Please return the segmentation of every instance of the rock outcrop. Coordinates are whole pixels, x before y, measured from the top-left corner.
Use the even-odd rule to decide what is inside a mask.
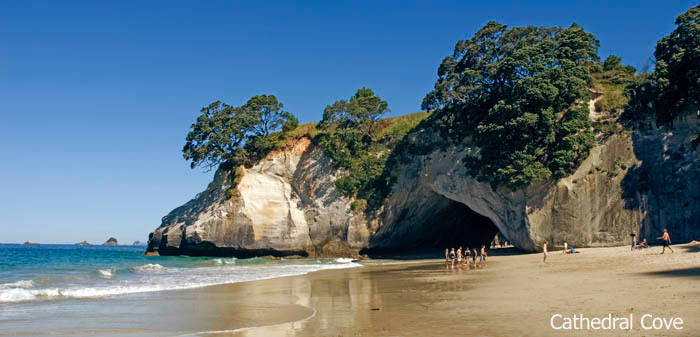
[[[290,255],[320,255],[339,256],[354,255],[369,242],[370,232],[364,215],[352,213],[350,207],[351,200],[340,195],[335,188],[335,177],[339,174],[333,167],[321,148],[315,145],[307,138],[290,141],[284,149],[272,153],[252,168],[237,168],[238,176],[233,178],[229,172],[218,170],[212,183],[192,200],[165,216],[160,227],[150,234],[147,251],[161,254],[212,255],[228,255],[242,257],[261,255],[285,256]]]
[[[117,246],[118,244],[118,242],[116,238],[112,237],[110,237],[106,242],[101,245],[106,246]]]
[[[371,214],[353,213],[350,198],[343,197],[335,188],[335,179],[344,173],[332,166],[323,149],[306,138],[294,139],[284,148],[272,153],[251,168],[239,168],[235,177],[229,172],[217,171],[213,182],[192,200],[164,217],[160,226],[149,237],[147,254],[179,255],[219,255],[245,257],[260,255],[344,256],[383,250],[455,246],[460,243],[471,247],[489,241],[498,230],[520,249],[538,251],[546,239],[553,247],[565,243],[575,247],[604,246],[628,244],[630,232],[635,231],[652,241],[664,227],[668,228],[675,243],[700,238],[700,150],[689,149],[691,138],[698,133],[698,117],[696,113],[682,116],[672,128],[650,126],[646,129],[620,132],[599,140],[588,157],[572,175],[556,182],[539,183],[515,192],[502,188],[495,189],[467,175],[462,161],[475,150],[467,146],[433,150],[421,155],[413,155],[394,167],[392,173],[397,179],[382,208]],[[428,128],[407,135],[414,144],[429,144],[439,136]]]
[[[75,245],[82,246],[87,246],[91,245],[90,243],[86,241],[82,241],[82,242],[75,243]]]

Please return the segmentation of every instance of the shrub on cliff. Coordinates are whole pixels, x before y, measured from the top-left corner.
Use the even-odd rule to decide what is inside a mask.
[[[362,87],[348,100],[339,100],[325,108],[322,119],[318,127],[324,131],[319,137],[319,141],[337,166],[347,169],[347,174],[337,180],[336,185],[343,194],[348,196],[355,195],[361,191],[365,194],[370,193],[372,181],[382,173],[388,152],[386,146],[380,142],[376,142],[373,136],[377,128],[378,117],[389,111],[387,102],[383,100],[370,89]]]
[[[524,187],[535,181],[563,177],[572,172],[587,155],[594,141],[587,114],[581,106],[588,97],[587,87],[592,82],[587,64],[598,60],[597,52],[598,42],[594,36],[575,24],[565,29],[557,27],[518,27],[510,28],[496,22],[489,22],[470,39],[457,42],[453,55],[445,57],[438,70],[438,79],[433,89],[423,101],[423,109],[436,111],[435,123],[447,137],[459,142],[469,136],[480,149],[479,155],[466,158],[468,171],[481,181],[489,182],[494,186],[505,185],[514,190]]]
[[[653,115],[659,124],[671,124],[676,116],[685,110],[700,105],[700,5],[691,8],[677,18],[675,22],[677,26],[675,30],[657,42],[655,53],[656,65],[654,71],[634,85],[629,88],[628,93],[630,100],[626,117],[630,119],[645,115]]]
[[[217,101],[201,109],[201,114],[195,123],[191,125],[192,130],[188,133],[183,151],[183,157],[191,162],[191,168],[203,165],[209,168],[216,167],[222,163],[250,165],[262,157],[275,147],[277,138],[282,136],[279,131],[290,131],[298,126],[298,120],[290,113],[282,110],[283,104],[273,95],[259,95],[253,97],[240,107],[236,107]]]

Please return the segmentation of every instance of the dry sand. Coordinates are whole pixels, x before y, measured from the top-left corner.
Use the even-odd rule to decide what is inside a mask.
[[[443,261],[435,260],[383,263],[379,261],[367,261],[364,267],[321,271],[305,275],[184,290],[137,294],[95,301],[104,309],[97,313],[80,313],[86,308],[83,301],[56,302],[65,310],[75,307],[75,317],[54,317],[47,311],[46,319],[7,331],[0,331],[0,336],[80,335],[85,336],[563,336],[700,336],[700,245],[675,245],[675,253],[660,254],[661,247],[632,251],[627,247],[580,249],[581,253],[573,255],[551,252],[546,264],[542,263],[542,254],[523,254],[489,257],[486,267],[471,270],[446,268]],[[549,319],[555,314],[567,315],[582,314],[587,317],[634,317],[633,330],[568,330],[552,330]],[[659,317],[684,319],[683,330],[642,330],[639,320],[646,313]],[[509,252],[496,249],[493,254]]]
[[[317,272],[307,275],[200,289],[202,293],[244,296],[250,301],[249,305],[275,303],[288,305],[285,313],[275,317],[276,321],[299,320],[292,323],[267,322],[266,326],[202,334],[208,336],[558,336],[563,335],[632,336],[700,336],[700,245],[674,245],[675,253],[660,254],[661,247],[632,251],[627,247],[581,249],[579,254],[571,255],[551,251],[547,263],[542,263],[542,254],[528,254],[490,257],[486,267],[472,270],[445,268],[443,261],[435,260],[404,264],[369,265],[361,268]],[[634,317],[633,330],[552,330],[549,319],[557,313],[567,316],[582,314],[587,317],[607,317],[609,313],[616,317]],[[680,317],[684,321],[683,330],[642,330],[639,320],[647,313],[657,317]],[[236,308],[227,308],[228,315],[237,316]]]

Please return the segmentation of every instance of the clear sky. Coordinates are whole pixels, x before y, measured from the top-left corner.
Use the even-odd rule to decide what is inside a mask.
[[[160,218],[204,189],[214,173],[190,169],[180,154],[184,138],[201,107],[217,99],[238,106],[255,94],[274,93],[303,123],[318,120],[325,105],[349,96],[359,87],[368,86],[390,103],[391,116],[418,111],[422,98],[433,86],[438,65],[460,39],[467,38],[491,19],[509,25],[569,25],[574,21],[599,38],[601,58],[612,53],[623,57],[623,63],[641,67],[652,56],[655,42],[673,29],[675,17],[694,5],[695,1],[616,1],[604,2],[544,1],[538,2],[466,1],[432,2],[388,1],[248,1],[0,1],[0,242],[27,241],[73,243],[84,240],[99,244],[112,235],[123,243],[147,240],[148,233],[160,224]]]

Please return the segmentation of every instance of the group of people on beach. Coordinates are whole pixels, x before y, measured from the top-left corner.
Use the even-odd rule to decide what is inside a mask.
[[[662,250],[661,254],[664,254],[667,247],[672,253],[674,252],[670,245],[671,245],[671,241],[670,236],[667,229],[665,227],[662,235],[656,238],[662,240]],[[648,248],[649,246],[646,238],[644,237],[640,243],[637,238],[636,232],[632,232],[630,235],[632,238],[631,250]]]
[[[656,238],[662,240],[662,250],[661,254],[664,254],[667,247],[672,253],[674,252],[671,246],[671,241],[670,236],[667,229],[663,229],[663,235]],[[649,246],[647,239],[645,238],[640,242],[638,242],[636,232],[632,232],[630,235],[632,238],[631,250],[648,248]],[[564,249],[563,253],[568,254],[572,254],[579,253],[573,247],[569,248],[567,242],[564,242]],[[546,261],[548,254],[548,241],[545,241],[543,247],[543,262],[547,263]]]
[[[445,253],[445,263],[446,267],[451,265],[453,268],[455,264],[459,267],[464,267],[468,270],[471,268],[476,268],[478,264],[477,263],[477,256],[479,259],[479,265],[485,265],[488,253],[486,251],[485,245],[483,244],[478,252],[476,248],[467,248],[463,249],[461,246],[456,250],[453,248],[446,248]],[[471,257],[471,265],[469,261]]]
[[[570,247],[567,242],[564,242],[564,248],[562,252],[561,253],[574,255],[581,252],[577,251],[576,251],[574,247]],[[547,263],[546,262],[546,261],[548,254],[548,250],[549,242],[545,240],[543,247],[543,262]]]

